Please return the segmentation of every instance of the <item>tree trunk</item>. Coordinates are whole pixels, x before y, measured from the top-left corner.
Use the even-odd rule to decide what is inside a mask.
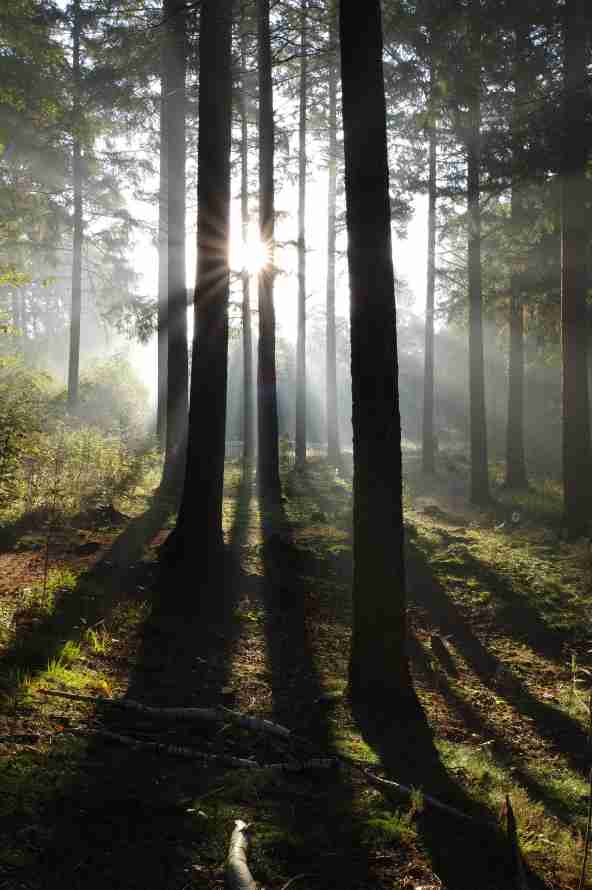
[[[197,541],[204,556],[200,568],[201,579],[210,581],[219,575],[223,550],[222,518],[226,409],[229,283],[228,253],[230,214],[231,74],[230,51],[233,0],[204,0],[201,7],[199,110],[200,132],[198,155],[197,279],[194,305],[195,321],[194,325],[187,461],[182,500],[175,535],[175,551],[186,559]]]
[[[564,523],[569,536],[573,538],[587,533],[591,506],[590,494],[591,464],[587,372],[587,329],[586,296],[588,283],[587,252],[589,230],[587,209],[582,197],[586,192],[586,167],[589,154],[585,115],[587,96],[587,0],[567,0],[564,13],[564,119],[561,167],[561,195],[562,207],[561,240],[562,247],[561,302],[563,384],[563,467]]]
[[[329,464],[338,467],[341,463],[338,422],[337,379],[335,303],[336,261],[336,191],[337,169],[337,66],[336,55],[337,47],[336,18],[335,9],[330,9],[329,42],[331,55],[329,62],[329,122],[328,199],[327,278],[326,287],[326,400],[328,459]]]
[[[354,701],[369,703],[411,698],[412,690],[405,645],[406,604],[403,553],[402,478],[394,281],[392,254],[386,131],[386,114],[382,65],[382,38],[379,0],[366,0],[363,6],[341,0],[341,57],[349,270],[351,297],[351,350],[354,452],[353,511],[353,628],[349,672],[350,693]]]
[[[254,455],[254,421],[252,332],[250,276],[246,263],[241,274],[243,296],[242,311],[243,357],[243,461],[246,466],[252,465]],[[247,25],[243,18],[241,25],[241,64],[242,74],[241,97],[241,219],[243,244],[247,244],[249,223],[248,138],[248,103],[246,67],[247,63]],[[241,9],[241,16],[245,11]]]
[[[434,394],[434,316],[435,280],[436,222],[437,156],[437,136],[435,120],[431,119],[429,127],[428,221],[427,283],[426,296],[425,329],[424,374],[422,444],[422,468],[424,473],[432,475],[435,471]],[[431,83],[433,82],[433,72],[429,72]]]
[[[166,83],[166,73],[163,66],[161,77],[160,134],[160,172],[159,195],[158,244],[158,312],[157,335],[157,437],[160,448],[164,448],[166,443],[167,379],[168,326],[167,321],[168,297],[168,276],[167,253],[168,240],[167,199],[167,126],[165,118],[167,88]]]
[[[298,307],[296,361],[296,410],[295,433],[295,454],[296,466],[302,468],[306,461],[306,273],[306,251],[305,230],[307,154],[306,150],[307,128],[306,116],[307,110],[308,64],[307,51],[307,0],[301,0],[300,19],[300,47],[301,51],[300,66],[299,109],[299,181],[298,218]]]
[[[505,486],[512,489],[523,489],[528,487],[525,459],[524,440],[524,312],[522,292],[523,285],[522,256],[514,259],[514,269],[511,279],[509,326],[508,409]],[[527,31],[523,24],[516,26],[515,39],[515,90],[512,143],[514,171],[511,201],[511,215],[513,236],[518,241],[522,237],[525,224],[523,202],[521,194],[520,177],[524,173],[521,127],[521,119],[528,97],[528,86],[525,80],[525,56],[527,49]]]
[[[83,215],[81,143],[74,129],[72,154],[73,172],[73,225],[71,287],[71,303],[68,384],[68,409],[70,413],[75,413],[78,407],[81,313],[82,270]],[[80,0],[75,0],[73,7],[73,113],[74,128],[77,126],[81,111],[80,39],[81,35],[80,8]]]
[[[167,87],[164,115],[167,127],[167,182],[168,216],[167,265],[168,293],[168,361],[166,436],[165,462],[161,490],[165,496],[177,497],[182,489],[187,433],[188,388],[187,311],[187,293],[185,271],[185,176],[186,154],[185,122],[186,110],[185,78],[186,56],[186,13],[184,0],[165,0],[164,7],[165,22],[164,39],[165,80]]]
[[[480,124],[481,111],[480,62],[481,28],[480,15],[480,0],[471,0],[470,14],[470,36],[469,47],[472,76],[472,94],[469,101],[469,116],[467,140],[468,244],[469,330],[469,388],[470,410],[471,474],[470,500],[475,504],[487,504],[490,500],[488,470],[486,417],[485,398],[482,305],[481,241],[480,187],[481,143]]]
[[[258,302],[259,306],[259,330],[257,379],[258,403],[258,480],[261,493],[269,503],[279,504],[281,495],[279,463],[276,368],[275,357],[275,315],[273,299],[274,259],[274,124],[269,12],[269,0],[257,0],[258,24],[259,86],[259,224],[261,241],[270,247],[271,262],[259,272]]]

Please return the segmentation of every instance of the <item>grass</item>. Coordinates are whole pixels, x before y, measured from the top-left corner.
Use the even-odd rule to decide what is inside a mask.
[[[421,782],[407,778],[405,762],[391,764],[391,777],[416,787],[411,799],[395,806],[348,769],[301,775],[215,769],[67,734],[69,726],[99,726],[275,763],[289,755],[282,744],[225,726],[210,732],[188,726],[151,726],[91,705],[41,697],[39,686],[111,697],[125,695],[158,704],[220,704],[289,724],[324,750],[332,750],[376,769],[386,762],[384,750],[354,722],[345,696],[350,619],[351,539],[351,482],[318,460],[301,473],[284,466],[286,555],[269,557],[261,541],[261,506],[241,488],[241,464],[230,461],[225,478],[224,535],[238,547],[242,568],[229,623],[164,621],[158,612],[158,581],[123,580],[111,591],[103,576],[92,577],[62,559],[51,571],[43,598],[36,580],[23,600],[32,620],[18,626],[2,644],[8,648],[24,630],[46,651],[40,632],[54,634],[51,655],[38,670],[24,646],[6,687],[19,692],[0,700],[0,722],[6,735],[39,731],[40,741],[0,747],[0,813],[14,828],[0,840],[0,867],[35,890],[54,890],[48,863],[59,857],[62,883],[74,887],[212,887],[221,885],[229,835],[236,817],[254,824],[249,863],[258,880],[277,890],[297,875],[306,875],[295,886],[360,888],[437,887],[439,878],[451,888],[465,890],[461,867],[480,847],[461,837],[456,847],[454,823],[446,822],[434,833],[423,792],[480,813],[496,831],[506,793],[511,797],[523,853],[536,877],[559,890],[571,890],[578,882],[588,787],[580,763],[588,724],[590,559],[584,544],[567,545],[557,540],[551,485],[517,496],[500,493],[501,506],[490,513],[460,515],[457,502],[438,501],[441,511],[425,512],[423,481],[411,471],[405,488],[413,674],[448,786],[427,770]],[[429,642],[434,633],[444,640],[457,675],[438,660]],[[82,611],[65,629],[60,619],[67,604]],[[521,523],[501,525],[500,510],[521,512]],[[489,673],[474,658],[477,650],[495,666]],[[152,549],[140,565],[150,578]]]

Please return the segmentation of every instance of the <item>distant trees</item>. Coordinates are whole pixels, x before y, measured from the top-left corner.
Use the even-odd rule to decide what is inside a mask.
[[[349,674],[350,692],[355,701],[365,702],[401,700],[410,695],[411,685],[405,647],[405,588],[403,554],[402,476],[398,394],[395,311],[386,133],[386,112],[383,81],[380,0],[368,0],[362,7],[345,1],[340,4],[341,61],[349,270],[350,276],[352,376],[354,450],[353,583],[353,629]]]

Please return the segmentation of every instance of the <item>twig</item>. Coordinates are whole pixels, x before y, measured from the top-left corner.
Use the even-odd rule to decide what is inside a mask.
[[[295,876],[289,880],[282,886],[281,890],[287,890],[292,884],[301,879],[312,876],[309,873],[302,873],[302,874]]]
[[[249,827],[243,820],[237,819],[231,836],[225,870],[225,883],[228,890],[257,890],[257,886],[248,867],[247,856],[249,843],[247,831]]]
[[[369,783],[385,793],[392,793],[410,800],[414,793],[413,789],[400,783],[382,778],[375,775],[366,768],[362,767],[358,767],[362,772],[366,779]],[[476,820],[472,817],[455,808],[448,805],[429,795],[422,792],[422,800],[427,804],[434,808],[460,819],[474,823]]]

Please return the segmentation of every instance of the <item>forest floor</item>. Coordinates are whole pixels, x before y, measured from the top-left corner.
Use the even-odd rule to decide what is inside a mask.
[[[422,479],[413,453],[406,456],[406,552],[409,601],[409,651],[415,685],[426,719],[409,721],[385,702],[383,713],[352,716],[345,695],[351,612],[351,484],[318,460],[303,473],[284,467],[284,514],[279,528],[263,541],[262,513],[252,485],[235,463],[227,467],[225,514],[229,569],[218,598],[199,610],[199,549],[196,542],[195,575],[180,581],[157,572],[157,552],[172,524],[165,510],[140,499],[132,517],[110,512],[81,516],[50,531],[27,520],[0,529],[0,890],[183,890],[224,886],[224,863],[235,818],[252,824],[249,864],[255,878],[269,889],[493,890],[550,888],[576,890],[582,861],[588,800],[591,559],[588,541],[565,544],[559,537],[559,492],[548,483],[520,496],[496,490],[496,502],[488,511],[469,508],[463,489],[467,466],[443,455],[437,480]],[[124,698],[159,707],[223,707],[286,725],[298,735],[290,740],[237,727],[230,718],[220,724],[172,723],[100,703],[99,698]],[[268,765],[305,760],[312,754],[342,756],[415,790],[410,798],[388,799],[354,766],[285,771]],[[170,745],[258,761],[263,769],[239,768],[180,757],[163,749]],[[525,865],[523,879],[514,870],[502,809],[509,794]],[[422,792],[471,816],[470,822],[431,807]],[[104,735],[108,732],[164,748],[131,747]],[[66,692],[98,700],[78,701],[45,693]],[[197,606],[180,612],[177,603],[193,599]]]

